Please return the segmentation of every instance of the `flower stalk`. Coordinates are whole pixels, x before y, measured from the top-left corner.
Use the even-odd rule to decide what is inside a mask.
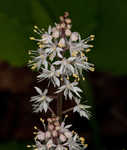
[[[58,94],[57,105],[57,115],[60,119],[60,123],[62,120],[62,109],[63,101],[63,97],[62,99],[63,95],[60,93]]]
[[[67,113],[71,111],[78,112],[81,117],[85,117],[89,119],[90,118],[90,114],[88,110],[91,107],[83,104],[82,103],[81,98],[82,90],[79,86],[79,81],[85,79],[84,74],[85,71],[94,71],[94,65],[88,62],[87,54],[93,46],[88,43],[94,39],[94,35],[91,35],[87,38],[82,40],[81,35],[77,32],[72,32],[71,27],[72,27],[68,12],[65,12],[64,16],[60,16],[60,24],[55,23],[54,27],[49,26],[48,31],[43,30],[45,29],[40,29],[36,26],[34,26],[34,32],[38,34],[39,38],[30,37],[30,39],[36,41],[38,46],[37,50],[33,50],[29,51],[30,58],[29,65],[31,69],[39,72],[39,75],[37,77],[38,81],[41,82],[48,81],[48,85],[46,89],[41,89],[38,87],[34,87],[38,95],[31,97],[32,106],[35,113],[41,112],[39,113],[50,111],[51,117],[47,119],[47,125],[43,119],[40,119],[44,127],[44,132],[36,128],[35,145],[33,146],[34,150],[83,150],[88,146],[84,142],[84,138],[79,138],[78,134],[70,130],[71,125],[65,125],[65,119],[63,120],[62,116]],[[72,100],[75,106],[63,110],[63,100],[68,101]],[[55,108],[51,109],[50,105],[56,98],[56,113]],[[52,84],[55,90],[53,96],[48,89]]]

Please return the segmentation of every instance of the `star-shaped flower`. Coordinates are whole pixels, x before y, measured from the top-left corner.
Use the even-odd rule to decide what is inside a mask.
[[[34,102],[33,106],[32,104],[34,111],[35,112],[42,112],[43,109],[45,112],[47,112],[49,104],[53,99],[49,97],[46,95],[48,92],[48,91],[46,88],[43,93],[40,88],[36,87],[35,88],[36,90],[39,95],[31,97],[31,102]]]
[[[64,50],[61,48],[56,46],[56,44],[52,42],[53,43],[48,44],[46,49],[45,50],[46,53],[51,55],[49,57],[52,62],[53,60],[57,55],[59,58],[63,58],[62,54],[60,53]]]
[[[81,117],[87,117],[85,118],[89,119],[91,115],[89,111],[87,109],[92,107],[90,106],[81,104],[79,99],[75,98],[75,102],[78,104],[74,107],[73,112],[78,112],[79,113]]]
[[[59,93],[63,91],[64,91],[64,95],[66,100],[68,95],[71,100],[73,96],[73,92],[74,93],[79,97],[80,97],[79,92],[83,92],[82,91],[79,87],[75,86],[78,85],[78,82],[74,82],[70,83],[69,81],[65,79],[65,85],[64,85],[58,88],[60,89],[55,93]]]
[[[60,69],[59,70],[60,74],[65,74],[66,75],[73,74],[75,72],[74,69],[73,65],[72,64],[75,59],[75,57],[70,57],[66,59],[65,57],[62,61],[57,61],[52,64],[56,65],[60,65]]]
[[[58,77],[59,77],[59,72],[54,69],[56,68],[52,65],[50,68],[50,70],[46,69],[42,69],[42,73],[36,77],[41,81],[48,78],[50,82],[51,81],[53,83],[54,87],[57,86],[59,87],[60,85],[60,81]]]

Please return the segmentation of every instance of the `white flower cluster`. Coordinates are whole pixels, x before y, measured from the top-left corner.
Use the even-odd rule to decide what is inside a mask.
[[[36,69],[40,71],[40,73],[37,77],[39,81],[42,81],[48,78],[49,84],[52,83],[56,89],[56,93],[63,93],[65,97],[65,99],[71,99],[75,100],[76,105],[77,103],[77,99],[79,104],[80,102],[80,93],[83,91],[78,87],[78,83],[81,78],[84,80],[83,72],[88,70],[93,71],[94,71],[94,65],[88,62],[88,57],[87,59],[86,53],[91,49],[92,45],[88,44],[88,42],[93,40],[94,39],[94,35],[92,35],[87,38],[82,40],[80,34],[77,32],[72,32],[71,29],[71,19],[69,18],[67,13],[62,17],[61,15],[60,20],[60,24],[55,24],[54,28],[50,26],[49,25],[48,32],[44,31],[44,29],[40,29],[36,26],[34,26],[34,32],[36,32],[39,36],[39,38],[36,38],[32,37],[29,39],[37,41],[38,47],[38,49],[29,51],[29,53],[32,59],[30,60],[29,65],[30,65],[32,69]],[[44,110],[46,112],[48,108],[49,103],[52,99],[44,95],[47,94],[47,89],[43,94],[39,89],[35,88],[40,95],[32,98],[32,101],[34,101],[34,111],[36,112]],[[78,103],[77,107],[75,107],[74,111],[78,111],[81,116],[88,116],[83,114],[84,109],[80,109]]]
[[[69,129],[72,126],[70,125],[65,125],[65,119],[60,125],[59,118],[57,117],[47,118],[47,126],[44,121],[44,120],[41,119],[42,122],[44,127],[44,132],[40,130],[35,126],[36,132],[34,132],[36,135],[34,139],[35,139],[35,145],[27,145],[28,149],[29,148],[33,147],[34,149],[35,150],[68,150],[84,150],[87,146],[87,144],[85,144],[85,139],[83,137],[79,137],[77,133],[73,131],[72,133]]]

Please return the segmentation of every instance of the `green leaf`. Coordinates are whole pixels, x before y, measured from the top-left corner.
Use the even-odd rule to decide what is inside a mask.
[[[30,36],[33,34],[32,29],[34,24],[37,24],[43,27],[47,27],[51,21],[42,5],[40,5],[39,1],[36,0],[28,1],[25,0],[18,2],[16,0],[12,0],[11,2],[8,0],[8,3],[3,1],[0,6],[0,34],[1,32],[0,41],[1,41],[0,48],[0,59],[6,61],[11,64],[17,66],[21,66],[27,63],[28,57],[27,53],[28,49],[32,48],[32,42],[30,42],[29,37]]]

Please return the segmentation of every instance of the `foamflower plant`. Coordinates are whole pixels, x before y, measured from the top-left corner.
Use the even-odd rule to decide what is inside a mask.
[[[77,32],[73,32],[70,27],[72,27],[68,12],[65,12],[64,16],[60,16],[60,23],[55,23],[53,27],[49,26],[47,31],[40,29],[35,25],[33,31],[37,34],[37,38],[31,36],[30,39],[36,41],[37,45],[37,50],[30,50],[29,53],[30,57],[29,64],[32,70],[38,71],[37,78],[38,82],[48,82],[46,89],[41,89],[38,87],[34,87],[38,95],[31,97],[31,102],[33,102],[33,109],[34,113],[43,112],[47,113],[49,110],[51,113],[51,118],[47,118],[47,125],[43,123],[46,131],[37,130],[37,134],[35,138],[35,145],[33,148],[36,150],[83,150],[86,146],[75,132],[70,132],[68,124],[66,127],[64,120],[62,123],[62,115],[70,111],[78,112],[81,117],[85,117],[89,119],[90,115],[89,111],[87,109],[91,107],[81,103],[81,95],[83,91],[79,86],[79,80],[85,80],[84,75],[85,71],[94,71],[94,65],[88,62],[87,54],[93,46],[89,42],[94,40],[94,35],[91,35],[85,39],[81,39],[81,35]],[[63,111],[63,100],[73,100],[74,106]],[[50,105],[54,99],[56,102],[56,109],[51,109]],[[54,86],[54,96],[51,92],[47,91],[50,86]],[[57,109],[57,112],[54,111]]]

